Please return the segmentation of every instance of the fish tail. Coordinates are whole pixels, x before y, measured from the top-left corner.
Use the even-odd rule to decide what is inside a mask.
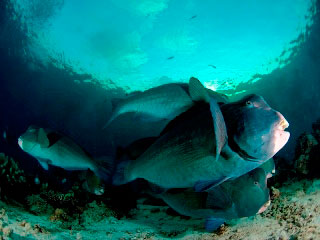
[[[115,118],[116,117],[112,116],[111,117],[103,127],[102,130],[107,128],[113,121]]]
[[[117,166],[113,175],[112,180],[112,184],[115,185],[122,185],[127,183],[131,181],[129,180],[128,180],[125,174],[125,170],[128,165],[130,161],[130,160],[127,159],[127,160],[120,161]]]
[[[108,127],[121,113],[117,107],[118,104],[121,99],[112,99],[111,102],[111,106],[112,112],[111,116],[107,122],[103,127],[102,129],[104,129]]]
[[[111,182],[112,176],[113,171],[114,173],[115,163],[114,158],[110,156],[105,156],[100,158],[99,159],[98,157],[96,166],[94,170],[95,175],[107,182]]]

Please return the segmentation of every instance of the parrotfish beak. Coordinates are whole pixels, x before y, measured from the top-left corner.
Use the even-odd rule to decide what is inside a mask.
[[[273,169],[270,174],[269,172],[266,177],[266,179],[268,179],[272,177],[273,177],[273,176],[275,173],[275,169]]]
[[[22,150],[23,148],[23,141],[19,136],[18,140],[18,144]]]
[[[269,199],[259,210],[257,214],[261,214],[263,212],[270,206],[271,202]]]
[[[281,113],[277,112],[278,115],[280,119],[279,123],[275,126],[274,137],[274,147],[273,152],[274,154],[278,152],[287,142],[289,140],[290,134],[289,132],[285,131],[285,129],[289,127],[289,123],[287,121]]]
[[[284,131],[285,129],[289,127],[289,123],[287,121],[281,113],[277,112],[277,113],[281,120],[280,121],[279,125],[279,129]]]

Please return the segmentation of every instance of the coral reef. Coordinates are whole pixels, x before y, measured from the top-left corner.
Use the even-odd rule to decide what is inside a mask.
[[[26,204],[29,209],[30,212],[37,215],[49,214],[53,212],[54,210],[54,208],[42,198],[41,198],[39,194],[32,194],[34,195],[27,196],[26,201],[27,204]]]
[[[116,218],[117,216],[115,211],[107,207],[103,202],[99,203],[97,201],[93,201],[93,202],[87,204],[87,205],[84,211],[81,216],[81,222],[86,225],[101,221],[107,218],[108,217],[112,217]]]
[[[303,133],[298,139],[298,143],[296,149],[295,170],[299,173],[304,175],[308,175],[310,172],[313,159],[310,157],[312,157],[311,152],[314,151],[315,147],[319,144],[315,137],[311,134]]]
[[[2,153],[0,153],[0,195],[2,198],[8,196],[8,195],[12,195],[13,189],[16,190],[22,187],[26,182],[26,178],[24,174],[23,170],[20,169],[18,165],[13,158],[9,157]]]
[[[320,174],[318,170],[320,166],[320,119],[311,125],[313,130],[312,133],[305,133],[300,136],[297,143],[295,155],[294,164],[295,171],[303,177],[320,177]]]
[[[24,237],[28,239],[83,239],[137,239],[182,239],[187,240],[194,239],[205,240],[210,239],[227,240],[238,240],[245,239],[252,240],[259,239],[263,240],[320,239],[319,221],[320,207],[320,180],[304,180],[300,181],[285,183],[281,188],[272,190],[272,204],[264,213],[252,217],[229,221],[214,233],[209,233],[204,230],[203,220],[182,217],[178,215],[168,215],[168,206],[158,205],[149,205],[145,199],[140,199],[136,208],[131,210],[130,215],[117,219],[114,211],[109,209],[107,205],[98,201],[94,201],[86,205],[78,219],[64,218],[64,210],[57,209],[52,213],[39,216],[28,213],[22,208],[6,205],[0,202],[0,209],[6,209],[0,211],[0,235],[5,239],[20,239]]]
[[[320,139],[320,119],[319,119],[313,123],[312,126],[312,131],[313,129],[312,133],[313,135],[317,140],[319,143]]]

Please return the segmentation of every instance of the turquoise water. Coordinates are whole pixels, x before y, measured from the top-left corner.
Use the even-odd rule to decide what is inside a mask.
[[[241,83],[260,80],[259,74],[267,74],[286,65],[294,49],[302,43],[312,22],[315,0],[287,0],[275,1],[265,0],[257,1],[253,0],[241,1],[233,0],[219,1],[207,0],[203,1],[155,0],[132,1],[116,0],[104,1],[64,0],[33,1],[23,0],[12,0],[18,13],[22,15],[22,20],[28,28],[29,43],[28,47],[34,57],[44,62],[51,62],[52,58],[60,68],[68,64],[76,73],[88,73],[94,77],[86,82],[98,82],[108,88],[120,87],[128,91],[143,90],[169,82],[186,81],[192,76],[199,78],[208,88],[222,90],[232,90]]]
[[[253,119],[258,120],[253,131],[242,135],[249,145],[267,146],[259,139],[267,139],[268,115],[241,117],[237,109],[227,110],[238,99],[251,93],[261,95],[270,106],[281,113],[289,123],[290,139],[275,156],[275,175],[272,179],[261,178],[265,190],[270,189],[271,204],[266,213],[246,220],[237,220],[221,230],[222,238],[273,239],[282,234],[283,229],[289,233],[287,239],[298,238],[319,223],[316,211],[319,204],[319,179],[320,133],[320,94],[320,0],[245,0],[200,0],[127,0],[92,0],[2,0],[0,4],[0,239],[11,231],[12,239],[106,239],[149,239],[181,238],[210,239],[219,234],[206,233],[203,219],[186,218],[173,212],[174,206],[145,195],[145,183],[117,186],[106,175],[114,171],[127,153],[133,159],[149,148],[157,154],[159,143],[167,150],[176,143],[169,138],[161,141],[168,130],[177,140],[177,146],[189,146],[190,141],[180,137],[197,129],[205,136],[212,134],[211,117],[214,125],[219,123],[219,138],[244,158],[256,153],[238,150],[232,131],[234,122],[248,124]],[[71,157],[76,148],[95,163],[100,163],[99,168],[80,163],[83,159],[76,157],[46,159],[30,154],[21,137],[31,128],[25,139],[42,139],[52,148],[63,136],[70,140]],[[204,93],[215,94],[202,88],[197,82],[187,85],[191,76],[198,78],[206,87],[228,95],[231,105],[221,103],[227,98],[221,95],[218,105],[211,101],[210,112],[208,104],[190,100],[208,99]],[[173,167],[173,174],[188,164],[184,157],[191,158],[187,151]],[[121,104],[138,96],[146,97],[138,104]],[[52,129],[51,133],[31,135],[37,128]],[[239,105],[248,107],[254,102],[249,97]],[[195,144],[200,147],[213,139],[198,141],[195,136]],[[221,208],[228,205],[223,199],[214,206]],[[203,166],[198,166],[180,173],[192,173]],[[167,168],[158,172],[169,180]],[[255,107],[265,106],[262,101],[254,101]],[[172,82],[179,83],[158,88],[153,87]],[[286,121],[281,121],[276,127],[287,127]],[[124,113],[116,112],[118,106],[124,106]],[[155,186],[153,196],[162,190]],[[49,164],[48,171],[41,167],[45,163]],[[62,164],[67,159],[72,168]],[[195,182],[200,189],[207,186]],[[251,169],[251,163],[241,168]],[[87,172],[86,168],[93,169],[94,173]],[[228,135],[224,135],[224,122]],[[190,197],[184,197],[182,203],[186,202]],[[17,202],[24,208],[16,208]],[[221,157],[229,156],[223,151]],[[292,185],[293,180],[302,181]],[[238,172],[240,168],[229,168]],[[141,108],[146,112],[139,115]],[[15,206],[9,204],[14,200]],[[287,181],[289,185],[281,185]]]

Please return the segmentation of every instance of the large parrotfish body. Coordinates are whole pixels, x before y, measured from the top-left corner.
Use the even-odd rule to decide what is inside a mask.
[[[124,161],[118,165],[117,171],[113,178],[113,184],[118,185],[142,178],[163,188],[186,188],[193,187],[197,191],[203,191],[230,179],[238,177],[254,169],[273,156],[285,145],[289,138],[290,134],[283,130],[288,127],[288,123],[282,115],[270,107],[260,95],[250,95],[237,102],[222,105],[221,109],[215,100],[207,95],[200,85],[193,99],[204,100],[198,103],[169,123],[160,136],[140,157],[133,161]]]
[[[109,126],[118,116],[127,113],[134,113],[137,117],[137,121],[158,121],[162,119],[171,120],[188,109],[194,104],[193,97],[194,91],[197,89],[192,89],[196,86],[198,80],[192,77],[189,84],[179,83],[175,83],[167,84],[152,88],[143,92],[135,93],[120,101],[116,105],[110,118],[105,127]],[[221,103],[229,102],[227,96],[208,89],[206,89],[207,93],[218,102],[223,102]]]

